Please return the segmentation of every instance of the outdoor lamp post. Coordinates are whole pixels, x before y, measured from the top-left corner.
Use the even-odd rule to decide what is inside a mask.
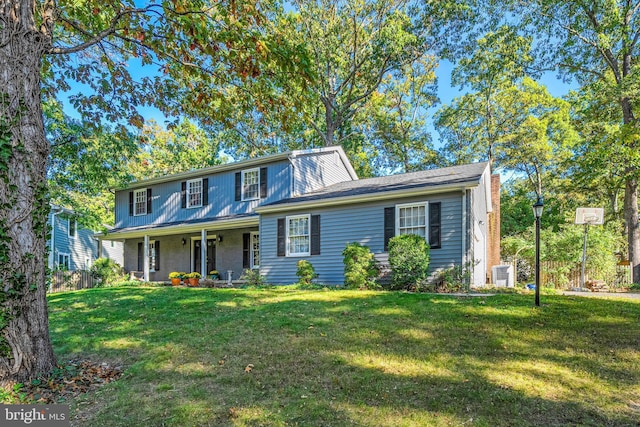
[[[535,272],[535,305],[540,307],[540,296],[539,298],[540,290],[540,219],[542,215],[544,205],[543,204],[542,196],[538,196],[536,203],[532,206],[535,218],[536,233],[535,238],[536,249]]]

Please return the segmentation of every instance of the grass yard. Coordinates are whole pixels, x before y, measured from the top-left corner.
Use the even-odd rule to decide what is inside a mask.
[[[51,336],[60,362],[76,357],[121,363],[126,367],[122,378],[70,403],[80,424],[90,426],[204,426],[208,425],[395,426],[552,426],[556,425],[625,426],[640,424],[640,302],[543,295],[541,309],[533,308],[533,296],[512,295],[472,298],[441,295],[339,290],[304,290],[282,287],[265,289],[109,288],[50,295]]]

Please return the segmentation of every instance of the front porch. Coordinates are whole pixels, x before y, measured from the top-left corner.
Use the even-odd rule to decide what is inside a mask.
[[[213,270],[219,271],[219,284],[238,282],[245,269],[257,268],[259,264],[259,246],[258,219],[253,217],[232,221],[214,221],[206,223],[160,227],[146,227],[142,229],[120,230],[101,237],[105,239],[118,239],[124,241],[124,269],[140,280],[158,282],[168,282],[170,272],[199,273],[203,279],[208,278]]]

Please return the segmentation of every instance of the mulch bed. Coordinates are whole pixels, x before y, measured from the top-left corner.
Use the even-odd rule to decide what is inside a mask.
[[[49,377],[34,380],[29,383],[16,385],[10,393],[14,403],[25,403],[46,404],[65,403],[69,400],[81,394],[93,391],[104,385],[116,380],[122,376],[123,370],[122,366],[105,363],[99,363],[86,360],[72,360],[56,369]]]

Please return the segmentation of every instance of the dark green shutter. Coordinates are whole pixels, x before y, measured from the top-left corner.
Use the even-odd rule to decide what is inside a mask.
[[[241,172],[237,172],[235,175],[235,201],[241,201],[242,197],[242,179]]]
[[[431,248],[441,248],[441,205],[440,201],[435,203],[429,203],[429,244]]]
[[[320,255],[320,215],[312,215],[311,218],[310,243],[310,255]]]
[[[388,246],[389,240],[395,236],[395,207],[388,207],[384,209],[384,252],[388,251]]]
[[[285,218],[277,218],[277,256],[286,256],[286,237],[285,222]]]
[[[247,269],[251,267],[250,264],[250,251],[251,245],[250,246],[251,239],[250,241],[251,234],[249,233],[243,233],[242,239],[243,243],[243,268]]]

